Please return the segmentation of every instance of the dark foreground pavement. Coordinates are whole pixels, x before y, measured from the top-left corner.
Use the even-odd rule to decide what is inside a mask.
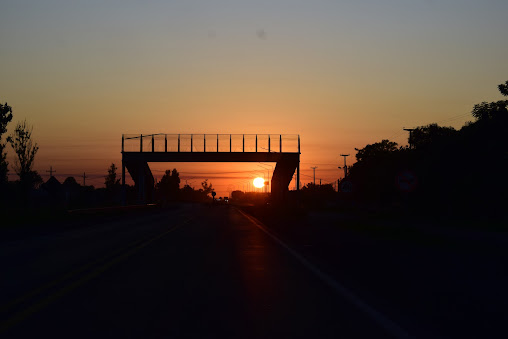
[[[103,224],[0,243],[2,277],[0,284],[0,338],[50,337],[55,338],[133,338],[144,337],[167,338],[379,338],[404,336],[404,330],[342,288],[341,282],[324,275],[310,263],[266,233],[256,221],[235,208],[226,206],[209,207],[196,205],[185,205],[174,211],[160,211],[134,217],[124,216]]]

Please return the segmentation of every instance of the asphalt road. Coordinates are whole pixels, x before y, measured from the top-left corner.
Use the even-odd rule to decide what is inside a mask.
[[[1,242],[2,276],[0,283],[0,338],[50,337],[55,338],[228,338],[380,338],[405,337],[405,331],[344,288],[338,279],[330,277],[274,236],[257,221],[234,207],[218,206],[183,205],[179,209],[132,216],[126,215],[102,223],[95,221],[84,227]]]

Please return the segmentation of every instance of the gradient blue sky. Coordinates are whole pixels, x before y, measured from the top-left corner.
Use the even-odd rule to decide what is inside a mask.
[[[14,107],[15,120],[27,119],[34,127],[34,135],[40,146],[35,168],[44,174],[51,164],[63,175],[87,172],[97,177],[94,183],[99,185],[109,163],[119,163],[121,133],[294,133],[302,135],[302,168],[305,175],[311,175],[310,165],[318,164],[317,176],[328,182],[340,177],[336,166],[343,164],[339,153],[355,153],[354,149],[387,137],[404,145],[408,136],[401,129],[437,122],[458,128],[471,118],[469,113],[474,103],[500,99],[496,86],[508,79],[508,1],[493,0],[481,1],[458,0],[428,1],[405,0],[363,1],[316,0],[226,1],[10,1],[0,0],[0,100]],[[203,172],[191,166],[186,171]],[[225,187],[229,182],[215,182]]]

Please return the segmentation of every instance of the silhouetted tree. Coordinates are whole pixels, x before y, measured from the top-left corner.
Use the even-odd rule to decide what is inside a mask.
[[[363,149],[354,149],[358,151],[356,155],[357,162],[367,161],[373,158],[379,157],[398,150],[398,144],[385,139],[380,142],[375,143],[366,145]]]
[[[203,192],[205,191],[201,188],[197,190],[188,185],[186,185],[180,190],[180,194],[179,198],[184,201],[191,201],[204,202],[208,200],[210,198]]]
[[[33,129],[26,121],[18,122],[12,135],[7,139],[13,148],[17,156],[16,162],[14,167],[17,174],[19,175],[21,184],[24,188],[29,189],[36,187],[42,183],[42,179],[38,173],[33,170],[35,156],[39,148],[36,142],[33,142],[32,137],[32,131]]]
[[[196,192],[192,187],[188,185],[184,185],[184,186],[180,191],[180,195],[182,200],[189,201],[194,200],[195,196],[196,196]]]
[[[179,191],[180,180],[178,171],[175,168],[171,171],[166,169],[165,173],[158,184],[157,182],[156,188],[159,199],[166,200],[174,200],[178,197]]]
[[[507,81],[503,84],[498,85],[498,88],[502,95],[507,96],[508,96],[508,81]]]
[[[352,166],[349,179],[353,184],[353,196],[360,201],[385,205],[392,202],[413,208],[420,208],[427,213],[457,213],[461,215],[505,215],[504,211],[508,202],[506,194],[508,190],[508,182],[505,178],[508,165],[508,137],[508,99],[495,102],[484,102],[474,106],[472,113],[476,120],[465,125],[458,131],[450,127],[442,127],[435,124],[417,127],[412,133],[411,143],[415,148],[397,148],[397,144],[386,140],[358,149],[357,162]],[[413,177],[415,185],[408,191],[401,183],[409,176]],[[502,95],[508,96],[508,82],[497,86]],[[475,154],[476,164],[471,164],[471,154]]]
[[[209,179],[205,179],[201,184],[203,188],[203,193],[207,196],[213,192],[214,190],[211,183],[209,185],[208,180]]]
[[[68,177],[64,180],[63,185],[75,187],[81,185],[79,185],[74,177]]]
[[[113,162],[110,167],[108,169],[108,174],[105,178],[105,182],[106,190],[113,190],[119,187],[120,183],[120,179],[116,179],[117,175],[116,173],[117,169],[116,165]]]
[[[461,142],[466,146],[463,153],[464,157],[474,154],[477,155],[478,163],[482,164],[482,171],[472,170],[468,178],[473,178],[482,184],[473,185],[470,189],[476,197],[482,197],[477,202],[481,209],[489,209],[498,208],[499,211],[503,210],[508,202],[507,197],[508,183],[505,179],[508,165],[508,137],[508,100],[501,100],[494,102],[482,102],[481,104],[475,105],[472,111],[472,115],[476,117],[476,121],[466,125],[461,129]],[[501,94],[505,96],[508,95],[508,81],[497,86]]]
[[[300,198],[302,202],[305,206],[313,207],[317,207],[324,206],[326,201],[333,199],[336,193],[333,188],[332,184],[321,184],[323,185],[316,184],[316,186],[313,182],[309,182],[308,184],[303,186],[300,191]]]
[[[419,148],[432,145],[441,144],[448,141],[458,133],[453,127],[441,127],[434,123],[426,126],[420,126],[413,130],[411,143],[415,148]]]
[[[6,143],[2,143],[2,135],[7,132],[7,127],[8,123],[12,120],[12,109],[7,103],[3,104],[0,103],[0,186],[6,184],[8,180],[7,176],[8,170],[8,163],[6,160],[7,153],[6,155],[5,149]]]
[[[351,166],[348,180],[353,184],[353,192],[347,195],[353,194],[361,199],[373,201],[388,201],[395,193],[395,180],[397,173],[400,169],[402,163],[401,159],[409,149],[407,148],[398,148],[398,143],[386,140],[367,145],[363,148],[359,149],[355,148],[357,152],[356,156],[357,162]]]
[[[500,118],[508,116],[508,100],[503,100],[495,102],[484,102],[475,105],[471,113],[478,120],[482,121],[492,119]]]
[[[8,123],[12,120],[12,109],[7,103],[3,104],[0,103],[0,136],[4,134],[7,130],[6,127]]]
[[[475,105],[472,111],[472,115],[478,120],[480,121],[504,119],[504,120],[508,119],[508,100],[501,100],[494,102],[484,102]],[[501,94],[508,97],[508,81],[503,84],[498,85],[498,88]]]

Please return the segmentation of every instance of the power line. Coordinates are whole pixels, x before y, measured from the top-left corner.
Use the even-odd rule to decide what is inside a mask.
[[[400,132],[400,131],[394,134],[390,137],[389,136],[388,140],[395,140],[403,134],[404,134],[404,131]]]
[[[469,116],[472,114],[468,112],[469,113],[465,113],[455,116],[445,119],[435,122],[436,124],[444,122],[448,122],[460,119],[464,117]]]

